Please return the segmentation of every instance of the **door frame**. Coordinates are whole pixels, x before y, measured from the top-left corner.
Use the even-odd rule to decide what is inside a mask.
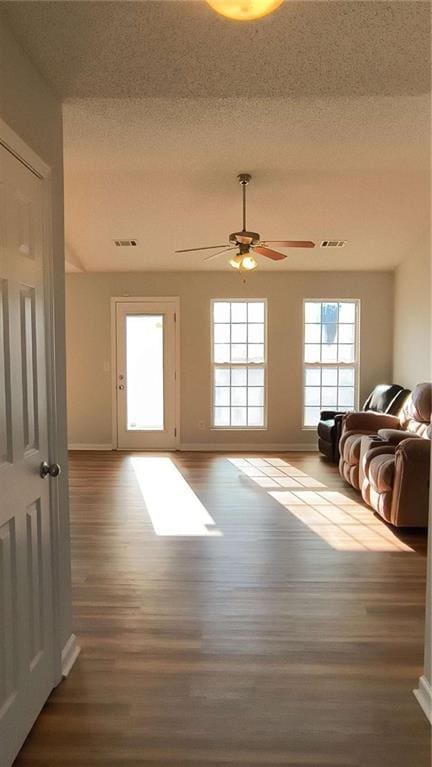
[[[117,395],[117,305],[123,303],[140,303],[144,302],[149,304],[154,303],[168,302],[173,304],[175,319],[174,337],[175,351],[175,399],[174,403],[175,415],[175,445],[174,450],[178,450],[181,442],[180,437],[180,336],[180,298],[177,296],[138,296],[122,295],[124,296],[111,297],[111,390],[112,394],[111,398],[112,408],[112,449],[119,450],[118,443],[118,418]]]
[[[21,137],[0,117],[0,145],[21,163],[41,181],[42,187],[43,231],[43,273],[45,328],[45,351],[47,410],[48,462],[55,462],[58,454],[58,412],[56,391],[57,367],[55,347],[55,328],[54,305],[55,296],[54,283],[54,267],[52,203],[52,170]],[[52,555],[53,645],[54,652],[53,665],[53,688],[63,679],[62,659],[60,589],[61,570],[60,565],[60,499],[58,483],[53,481],[50,485],[49,499],[52,540]]]

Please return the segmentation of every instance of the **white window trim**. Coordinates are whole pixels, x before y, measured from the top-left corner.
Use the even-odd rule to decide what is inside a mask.
[[[302,382],[302,431],[316,431],[317,426],[308,426],[304,424],[305,412],[306,367],[324,368],[322,367],[332,368],[345,367],[349,368],[354,367],[355,371],[354,378],[354,406],[358,411],[359,405],[360,375],[360,299],[356,298],[304,298],[302,310],[302,361],[303,371]],[[356,308],[355,327],[355,358],[354,362],[346,363],[341,363],[337,362],[333,363],[314,363],[306,362],[305,357],[305,303],[322,303],[324,302],[329,303],[354,303]]]
[[[211,431],[243,431],[247,432],[260,431],[264,431],[268,429],[267,417],[268,385],[268,303],[266,298],[235,298],[226,297],[222,298],[212,298],[210,302],[210,341],[211,391],[210,399],[211,403],[211,410],[210,417]],[[260,363],[216,363],[214,360],[214,304],[219,302],[230,303],[253,303],[262,302],[264,305],[264,362]],[[214,372],[216,368],[232,368],[235,367],[264,367],[264,422],[263,426],[214,426]]]

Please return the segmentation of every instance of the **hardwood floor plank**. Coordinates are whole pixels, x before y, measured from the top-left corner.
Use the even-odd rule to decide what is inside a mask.
[[[16,767],[234,767],[384,767],[430,767],[430,727],[411,693],[422,671],[426,535],[421,532],[394,532],[362,505],[359,495],[342,481],[336,469],[312,453],[251,455],[198,453],[138,454],[72,453],[70,467],[75,628],[83,651],[70,675],[52,694],[15,763]],[[154,528],[165,531],[178,534],[157,535]]]

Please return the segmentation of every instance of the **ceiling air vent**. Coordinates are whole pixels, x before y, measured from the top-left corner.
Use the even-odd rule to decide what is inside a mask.
[[[321,243],[320,247],[325,248],[341,248],[345,246],[347,241],[343,240],[323,240]]]
[[[116,247],[134,247],[138,245],[138,240],[134,238],[135,239],[114,239],[113,242]]]

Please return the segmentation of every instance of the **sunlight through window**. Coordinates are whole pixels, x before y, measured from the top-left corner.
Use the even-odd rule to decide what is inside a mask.
[[[221,536],[222,534],[215,526],[215,522],[172,461],[165,457],[154,457],[140,456],[131,458],[132,465],[155,533],[160,536]]]
[[[368,508],[342,493],[330,490],[322,483],[283,460],[278,458],[237,458],[228,460],[253,482],[267,490],[270,496],[284,508],[335,549],[346,551],[412,551],[411,547],[403,542],[379,519]]]

